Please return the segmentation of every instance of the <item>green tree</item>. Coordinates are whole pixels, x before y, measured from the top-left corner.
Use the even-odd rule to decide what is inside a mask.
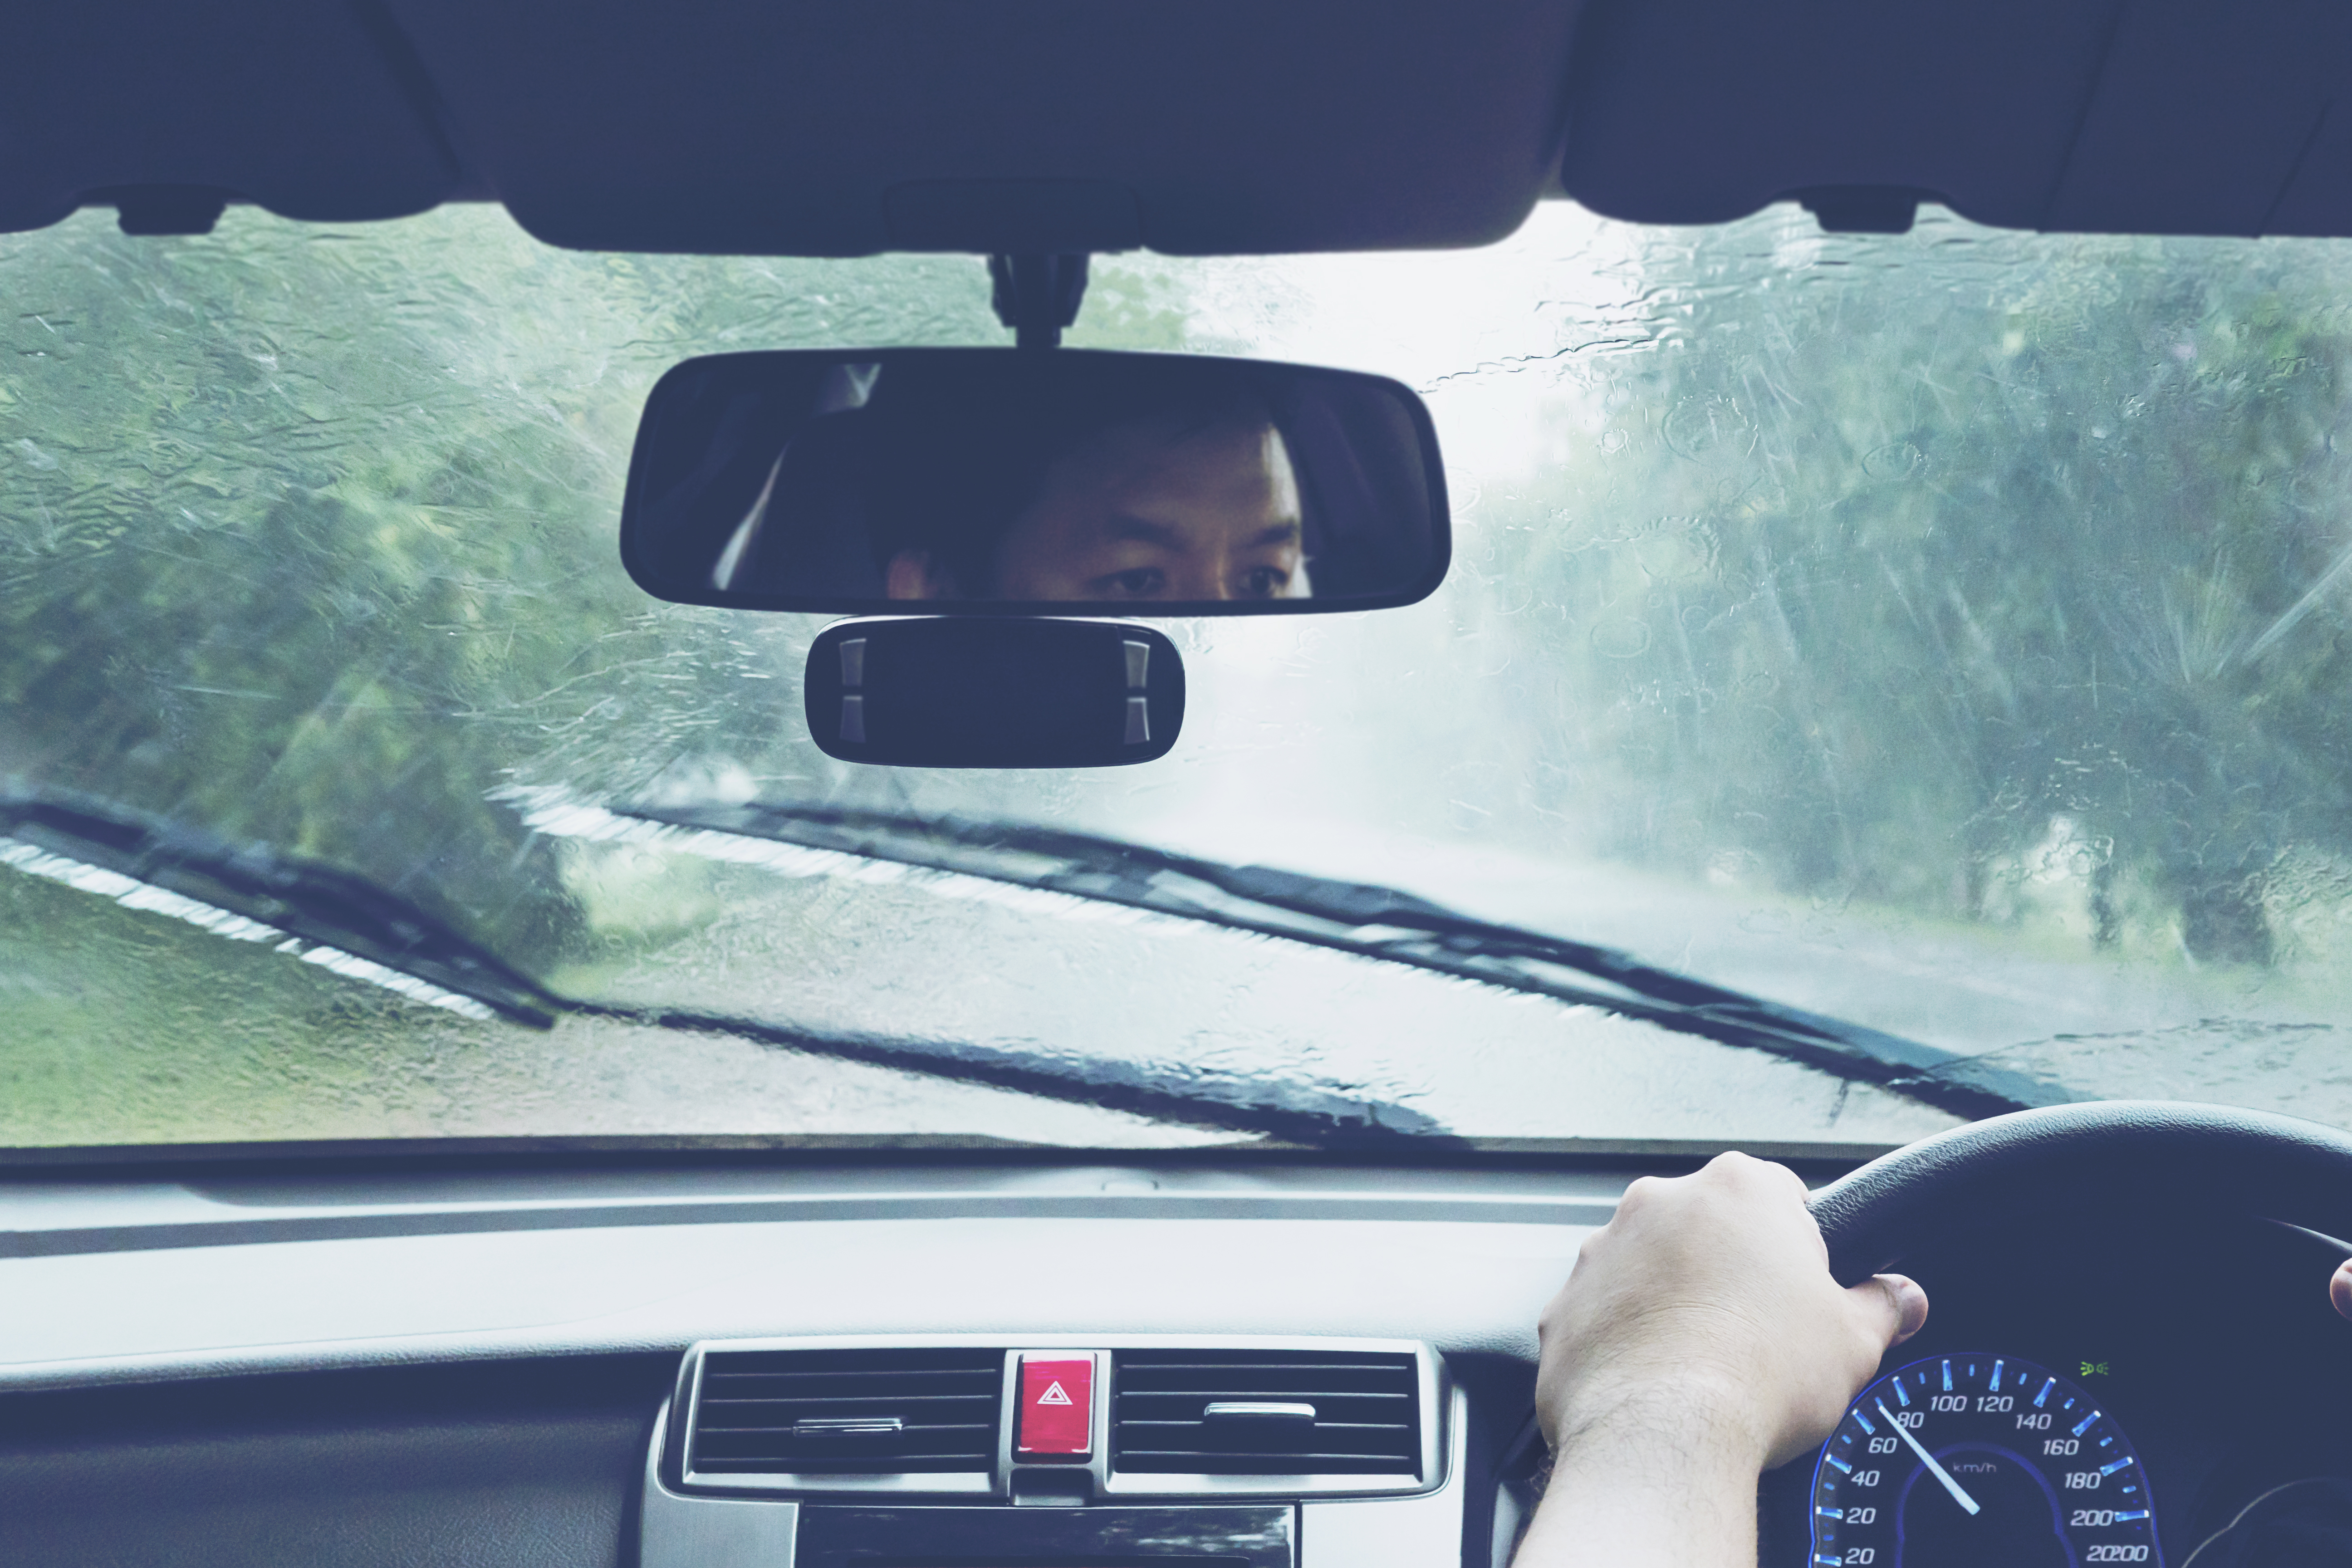
[[[2198,958],[2262,963],[2273,955],[2265,900],[2279,868],[2299,853],[2352,854],[2352,769],[2341,712],[2350,628],[2334,594],[2352,540],[2332,507],[2352,476],[2336,448],[2352,338],[2341,308],[2345,266],[2315,246],[2223,251],[2223,242],[2085,240],[2062,245],[1935,224],[1899,240],[1815,238],[1801,216],[1779,216],[1646,247],[1636,309],[1646,352],[1591,370],[1581,408],[1608,393],[1620,415],[1515,505],[1547,524],[1515,535],[1544,609],[1571,623],[1549,698],[1553,768],[1612,801],[1603,842],[1696,871],[1727,855],[1761,863],[1786,888],[1983,914],[1992,873],[2065,826],[2088,858],[2102,936],[2116,936],[2125,883],[2153,890]]]
[[[655,374],[691,352],[825,342],[994,339],[977,265],[959,258],[901,258],[868,265],[583,256],[536,246],[495,209],[467,209],[360,230],[311,229],[239,211],[205,239],[130,239],[90,213],[53,230],[0,239],[0,273],[16,304],[0,416],[0,774],[71,787],[363,870],[524,957],[545,953],[569,916],[547,849],[490,794],[518,777],[585,767],[622,787],[713,730],[751,751],[801,745],[795,714],[745,700],[739,682],[679,680],[773,658],[725,616],[654,605],[620,573],[612,542],[635,409]]]

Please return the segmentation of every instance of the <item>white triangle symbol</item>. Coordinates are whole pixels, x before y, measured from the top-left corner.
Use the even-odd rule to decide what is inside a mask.
[[[1035,1402],[1041,1405],[1069,1405],[1073,1403],[1058,1381],[1054,1381]]]

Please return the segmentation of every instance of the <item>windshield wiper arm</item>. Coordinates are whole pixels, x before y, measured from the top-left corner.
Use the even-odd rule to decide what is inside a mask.
[[[578,1010],[664,1028],[732,1036],[787,1048],[1179,1123],[1255,1133],[1307,1148],[1381,1145],[1409,1139],[1415,1148],[1461,1142],[1444,1124],[1423,1111],[1325,1085],[1283,1078],[1193,1068],[1176,1069],[1144,1060],[1076,1053],[1035,1044],[990,1044],[835,1034],[817,1035],[756,1019],[660,1008],[579,1003]]]
[[[1185,856],[1093,835],[1014,823],[910,816],[867,809],[751,803],[614,807],[613,816],[670,827],[758,838],[1085,898],[1343,951],[1601,1008],[1732,1046],[1760,1050],[1972,1118],[2073,1100],[2063,1089],[2040,1079],[1874,1028],[1792,1007],[1648,963],[1621,950],[1469,916],[1399,889]]]
[[[383,984],[421,1000],[467,1012],[488,1012],[543,1028],[566,1004],[492,952],[404,897],[360,876],[258,846],[238,846],[210,834],[114,802],[58,791],[0,788],[0,857],[22,868],[194,921],[226,936],[276,943],[329,969]]]
[[[568,1013],[677,1031],[724,1034],[781,1047],[1192,1125],[1253,1133],[1309,1147],[1412,1139],[1419,1145],[1448,1136],[1445,1127],[1425,1113],[1328,1085],[1160,1066],[1031,1046],[816,1034],[762,1020],[688,1010],[588,1001],[555,993],[411,900],[357,875],[257,846],[241,846],[121,804],[67,792],[0,787],[0,863],[178,918],[234,939],[271,942],[339,973],[388,986],[418,1001],[546,1029]]]

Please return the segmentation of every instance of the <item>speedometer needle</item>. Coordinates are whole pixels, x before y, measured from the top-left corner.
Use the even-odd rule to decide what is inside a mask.
[[[1960,1485],[1894,1415],[1888,1412],[1882,1399],[1875,1402],[1879,1412],[1892,1428],[1914,1452],[1953,1499],[1970,1515],[1979,1513],[1979,1506]]]

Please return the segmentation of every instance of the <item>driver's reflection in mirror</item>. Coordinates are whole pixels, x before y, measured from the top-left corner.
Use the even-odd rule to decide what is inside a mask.
[[[965,494],[944,493],[958,477],[953,466],[908,485],[877,518],[887,595],[893,600],[1211,602],[1308,598],[1311,595],[1299,487],[1286,443],[1267,404],[1240,379],[1203,376],[1174,396],[1160,389],[1139,411],[1117,385],[1066,389],[991,425],[999,449],[980,454],[964,474],[976,480]]]

